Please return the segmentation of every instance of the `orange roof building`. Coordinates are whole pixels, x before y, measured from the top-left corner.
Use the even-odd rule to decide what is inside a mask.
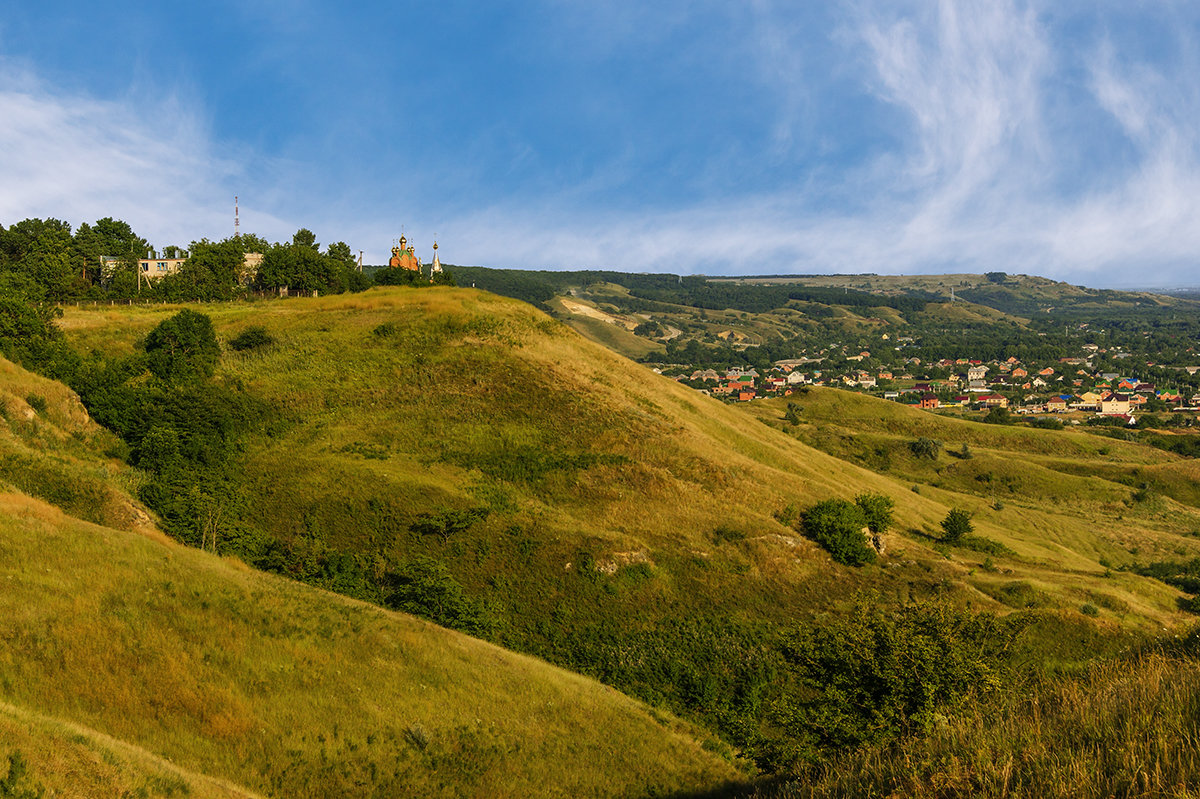
[[[399,245],[392,248],[392,255],[389,261],[389,268],[397,268],[420,272],[421,266],[420,258],[415,255],[414,248],[408,244],[406,237],[402,235],[399,241]]]

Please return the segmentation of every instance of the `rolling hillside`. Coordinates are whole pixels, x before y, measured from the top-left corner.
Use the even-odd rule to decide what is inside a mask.
[[[677,385],[580,338],[527,306],[478,292],[448,289],[416,293],[373,291],[361,296],[210,309],[222,335],[230,338],[251,322],[265,326],[279,342],[267,351],[223,356],[219,375],[279,404],[283,420],[269,434],[249,437],[239,460],[255,498],[246,519],[275,539],[299,546],[316,537],[338,550],[398,561],[417,552],[444,560],[465,583],[525,616],[532,602],[548,613],[578,590],[572,575],[581,556],[615,575],[631,571],[648,574],[628,587],[631,613],[654,595],[709,608],[734,591],[748,613],[759,602],[811,611],[863,587],[924,584],[933,574],[958,579],[975,566],[972,555],[945,557],[930,548],[928,538],[896,536],[896,559],[884,573],[844,572],[777,516],[826,498],[873,490],[895,498],[898,530],[932,534],[948,508],[961,504],[977,510],[981,532],[1028,554],[1011,572],[1117,594],[1134,605],[1131,622],[1171,623],[1172,594],[1136,577],[1104,578],[1098,558],[1118,555],[1113,536],[1137,539],[1145,547],[1197,549],[1200,543],[1179,535],[1200,526],[1191,506],[1123,507],[1135,490],[1109,481],[1083,481],[1079,498],[1058,496],[1058,487],[1074,478],[1053,467],[1067,455],[1134,464],[1143,469],[1178,458],[1150,449],[1079,434],[983,427],[918,413],[902,425],[891,417],[908,409],[833,392],[814,392],[809,403],[836,397],[843,424],[822,427],[807,445],[768,425],[747,424],[745,413]],[[980,458],[950,464],[918,494],[909,489],[925,465],[911,458],[892,471],[850,453],[874,447],[872,436],[885,429],[892,442],[927,434],[957,446],[954,423],[974,430]],[[173,310],[69,313],[64,325],[81,347],[126,347]],[[1007,477],[990,459],[987,436],[1003,436],[1028,466],[1005,484],[1015,504],[1008,512],[987,510],[976,477],[988,471],[999,486]],[[458,540],[410,532],[422,513],[469,507],[488,508],[490,515]],[[1120,530],[1095,526],[1118,504],[1123,510]],[[769,422],[783,406],[756,402],[752,408]],[[719,543],[712,534],[729,527],[739,534],[740,544]],[[1084,499],[1096,514],[1081,521],[1076,499]],[[820,439],[838,435],[841,449]]]
[[[1101,474],[1093,456],[1110,447],[1106,468],[1185,470],[1187,463],[1159,451],[1071,433],[974,427],[885,404],[857,406],[818,392],[802,400],[801,425],[784,424],[784,405],[757,402],[748,410],[719,403],[610,352],[525,304],[470,289],[372,290],[362,295],[192,307],[211,316],[224,347],[210,389],[254,410],[232,443],[219,491],[191,491],[200,515],[167,518],[171,535],[267,570],[386,607],[407,610],[588,675],[705,727],[750,756],[766,768],[785,768],[792,739],[798,674],[786,644],[827,612],[841,614],[865,597],[888,606],[933,599],[1025,618],[1033,625],[1013,654],[1023,662],[1071,667],[1097,653],[1121,649],[1139,634],[1187,625],[1174,587],[1116,568],[1136,558],[1193,556],[1200,548],[1197,513],[1182,494],[1147,493]],[[881,493],[895,502],[895,520],[878,563],[844,567],[796,530],[799,514],[822,499]],[[142,338],[178,307],[70,309],[61,324],[75,348],[110,363],[136,363]],[[939,523],[953,507],[974,513],[975,535],[953,547],[940,541]],[[673,781],[695,784],[731,778],[732,768],[714,759]],[[915,459],[906,445],[913,437],[937,435],[946,449],[935,462]],[[126,470],[120,479],[143,496],[155,497],[156,471]],[[261,327],[271,343],[237,352],[229,344],[252,327]],[[969,442],[970,459],[945,454]]]
[[[29,764],[24,786],[67,796],[332,796],[336,795],[517,796],[639,795],[717,787],[737,776],[733,765],[704,749],[698,731],[584,678],[413,618],[247,569],[244,565],[165,540],[121,486],[137,482],[116,462],[72,446],[105,434],[88,421],[70,392],[4,363],[2,444],[29,457],[25,488],[76,509],[80,500],[60,485],[91,474],[88,497],[103,499],[93,514],[134,521],[123,531],[81,520],[9,486],[0,497],[0,667],[0,758],[17,754]],[[28,395],[41,410],[26,414]]]

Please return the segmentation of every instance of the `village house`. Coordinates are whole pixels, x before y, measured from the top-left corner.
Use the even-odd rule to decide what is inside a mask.
[[[1112,393],[1106,396],[1100,401],[1100,414],[1108,416],[1127,416],[1130,411],[1130,404],[1128,395]]]
[[[1046,412],[1061,413],[1068,411],[1068,402],[1070,398],[1064,395],[1058,395],[1048,399],[1045,404]]]
[[[940,407],[940,402],[937,396],[932,393],[926,393],[921,396],[919,406],[922,409],[936,409]]]
[[[995,407],[1008,408],[1008,400],[1005,396],[998,394],[986,394],[979,397],[977,401],[982,407],[991,408]]]
[[[969,382],[979,381],[983,381],[987,374],[988,370],[987,366],[983,365],[978,365],[976,366],[971,366],[967,371],[967,378]]]

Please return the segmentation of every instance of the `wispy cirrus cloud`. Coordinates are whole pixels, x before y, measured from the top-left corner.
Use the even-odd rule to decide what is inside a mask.
[[[300,225],[312,227],[322,240],[343,238],[380,263],[401,222],[422,242],[438,232],[445,261],[529,268],[603,267],[687,273],[1008,271],[1035,273],[1096,285],[1193,283],[1190,270],[1200,243],[1200,70],[1186,32],[1199,14],[1178,3],[1140,15],[1131,30],[1108,4],[1052,4],[1047,0],[1004,0],[972,7],[950,1],[900,4],[851,0],[818,14],[760,0],[737,12],[716,3],[697,12],[677,3],[666,16],[581,12],[552,52],[555,59],[579,58],[583,72],[626,58],[651,69],[650,49],[604,38],[679,45],[669,81],[648,90],[683,89],[690,69],[712,84],[714,114],[706,114],[705,86],[690,86],[688,114],[673,122],[668,113],[621,119],[611,127],[622,147],[592,148],[599,160],[560,162],[521,126],[489,117],[474,138],[461,137],[459,153],[413,151],[394,202],[378,201],[380,190],[358,192],[335,171],[321,172],[322,152],[287,151],[292,161],[213,138],[201,107],[166,90],[149,111],[142,103],[66,94],[17,69],[0,69],[0,221],[45,214],[82,222],[105,214],[124,218],[160,244],[228,234],[231,194],[242,193],[250,228],[270,238],[286,238]],[[634,83],[603,84],[593,102],[576,102],[587,126],[633,110],[669,102]],[[513,151],[529,154],[492,182],[461,165],[497,124],[514,135]],[[740,94],[754,94],[744,127],[719,112]],[[576,14],[571,3],[550,3],[555,14]],[[438,195],[453,174],[454,200]],[[671,152],[702,142],[701,155]],[[364,127],[363,142],[387,138]],[[422,147],[422,138],[409,135],[405,147]],[[653,139],[653,158],[637,149]],[[678,173],[679,191],[665,190]]]
[[[515,266],[610,266],[629,269],[754,273],[847,271],[900,272],[997,270],[1035,273],[1101,285],[1145,285],[1190,282],[1200,238],[1200,159],[1197,155],[1198,78],[1183,59],[1144,64],[1119,51],[1111,39],[1069,40],[1050,26],[1036,3],[998,2],[969,10],[947,0],[932,7],[859,4],[850,9],[840,35],[848,60],[863,63],[862,86],[893,114],[863,123],[898,122],[888,144],[856,162],[820,170],[821,186],[814,183],[639,215],[583,214],[552,207],[479,211],[456,221],[455,228],[480,232],[497,259]],[[776,53],[790,41],[774,29],[763,40],[767,53]],[[1085,83],[1062,89],[1072,71],[1088,76]],[[466,256],[485,263],[484,250],[470,245]],[[784,91],[793,78],[777,76]],[[1119,161],[1098,154],[1120,152]]]
[[[157,244],[185,244],[203,237],[219,238],[231,233],[233,194],[245,168],[237,158],[220,156],[193,108],[171,95],[160,97],[150,107],[138,100],[106,100],[55,90],[26,69],[0,64],[0,169],[5,187],[0,193],[0,220],[8,224],[30,217],[56,217],[76,224],[107,215],[128,220],[139,233]],[[257,212],[264,233],[287,228],[272,214]]]

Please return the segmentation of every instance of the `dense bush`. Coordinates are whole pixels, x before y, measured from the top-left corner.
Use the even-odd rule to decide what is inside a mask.
[[[841,499],[830,499],[812,506],[802,514],[801,528],[805,535],[816,542],[830,553],[834,560],[845,565],[858,566],[876,561],[876,553],[868,544],[864,530],[868,529],[867,515],[860,506]]]
[[[934,460],[938,459],[942,446],[941,442],[936,440],[925,437],[921,437],[909,443],[910,450],[916,457],[925,459]]]
[[[996,406],[990,409],[981,420],[983,423],[1005,425],[1013,424],[1015,420],[1011,412],[1008,408]]]
[[[211,320],[207,315],[185,308],[174,316],[163,321],[147,335],[144,348],[147,354],[147,364],[150,371],[162,380],[175,381],[202,379],[211,377],[220,355],[220,349]]]
[[[78,368],[79,358],[69,347],[54,321],[63,314],[58,307],[40,298],[35,288],[6,276],[0,275],[0,355],[31,370],[59,380],[69,379]]]
[[[894,500],[887,496],[879,494],[863,493],[856,497],[855,502],[862,510],[865,517],[867,526],[873,534],[880,535],[886,532],[890,528],[893,516]]]
[[[229,342],[230,348],[237,351],[243,351],[261,348],[275,343],[274,339],[262,326],[252,326],[247,328]]]
[[[1022,628],[1019,622],[1002,621],[990,614],[974,614],[943,603],[914,604],[899,609],[876,602],[864,602],[844,618],[826,620],[800,630],[785,643],[786,660],[798,668],[813,699],[800,706],[785,706],[782,721],[800,735],[810,736],[822,748],[850,747],[931,730],[942,711],[948,712],[969,696],[989,693],[1001,686],[1003,657]]]
[[[1200,558],[1194,558],[1188,561],[1178,562],[1163,561],[1151,563],[1143,566],[1136,565],[1130,569],[1139,575],[1155,578],[1182,591],[1192,594],[1200,594]]]
[[[443,625],[478,635],[487,633],[493,627],[493,621],[483,605],[467,596],[465,590],[454,578],[444,563],[430,557],[417,557],[403,564],[396,570],[388,574],[385,582],[386,590],[385,602],[389,607],[422,616]]]

